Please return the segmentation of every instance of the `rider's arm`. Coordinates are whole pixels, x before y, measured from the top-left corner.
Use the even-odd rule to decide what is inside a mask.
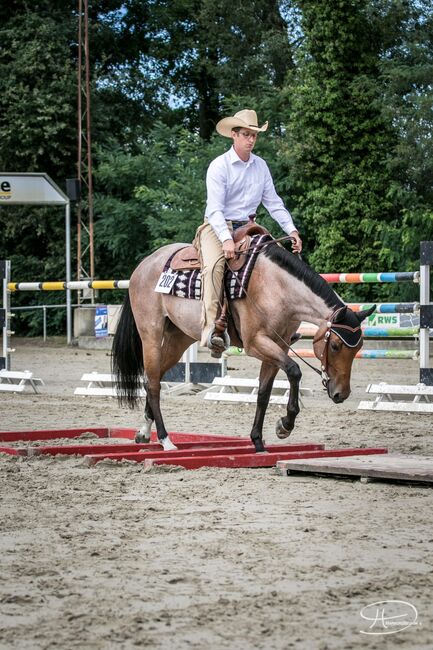
[[[265,176],[265,180],[262,198],[262,202],[264,206],[268,211],[274,220],[280,225],[284,232],[290,235],[292,232],[297,231],[290,213],[285,207],[283,202],[276,192],[270,172],[266,164]]]
[[[231,234],[225,219],[224,213],[226,198],[226,193],[227,181],[223,166],[217,158],[209,166],[206,177],[207,201],[205,215],[222,243],[232,239]]]

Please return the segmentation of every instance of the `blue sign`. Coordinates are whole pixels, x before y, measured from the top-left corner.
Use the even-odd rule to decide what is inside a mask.
[[[95,337],[103,337],[108,336],[108,311],[107,306],[96,307],[95,316]]]

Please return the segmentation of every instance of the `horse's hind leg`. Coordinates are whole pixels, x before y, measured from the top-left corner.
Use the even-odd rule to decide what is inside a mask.
[[[163,338],[159,345],[149,346],[148,341],[143,349],[144,367],[146,377],[145,381],[146,393],[146,403],[144,415],[145,422],[136,437],[136,441],[149,441],[152,422],[155,421],[159,441],[166,451],[176,448],[170,440],[163,421],[160,405],[161,380],[165,373],[179,361],[183,353],[194,341],[167,320],[164,330]]]
[[[259,377],[259,387],[257,397],[257,404],[253,426],[251,433],[251,439],[257,452],[261,452],[265,451],[262,436],[263,424],[275,377],[278,371],[278,367],[262,361]]]
[[[136,433],[135,440],[136,443],[146,443],[150,442],[151,434],[151,429],[154,419],[153,413],[146,394],[146,402],[144,412],[144,423],[138,432]]]

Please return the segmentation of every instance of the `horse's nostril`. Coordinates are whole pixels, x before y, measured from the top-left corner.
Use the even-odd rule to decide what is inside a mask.
[[[335,393],[332,398],[335,403],[340,403],[344,401],[344,398],[339,394],[341,393]]]

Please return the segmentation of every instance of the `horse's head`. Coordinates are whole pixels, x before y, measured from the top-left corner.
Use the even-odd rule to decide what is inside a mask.
[[[321,361],[322,382],[326,389],[330,398],[336,403],[341,403],[349,397],[351,391],[350,386],[350,380],[352,364],[356,354],[362,347],[362,339],[361,322],[373,312],[375,307],[359,312],[353,312],[349,307],[345,306],[336,309],[328,319],[319,328],[313,340],[314,355]]]

